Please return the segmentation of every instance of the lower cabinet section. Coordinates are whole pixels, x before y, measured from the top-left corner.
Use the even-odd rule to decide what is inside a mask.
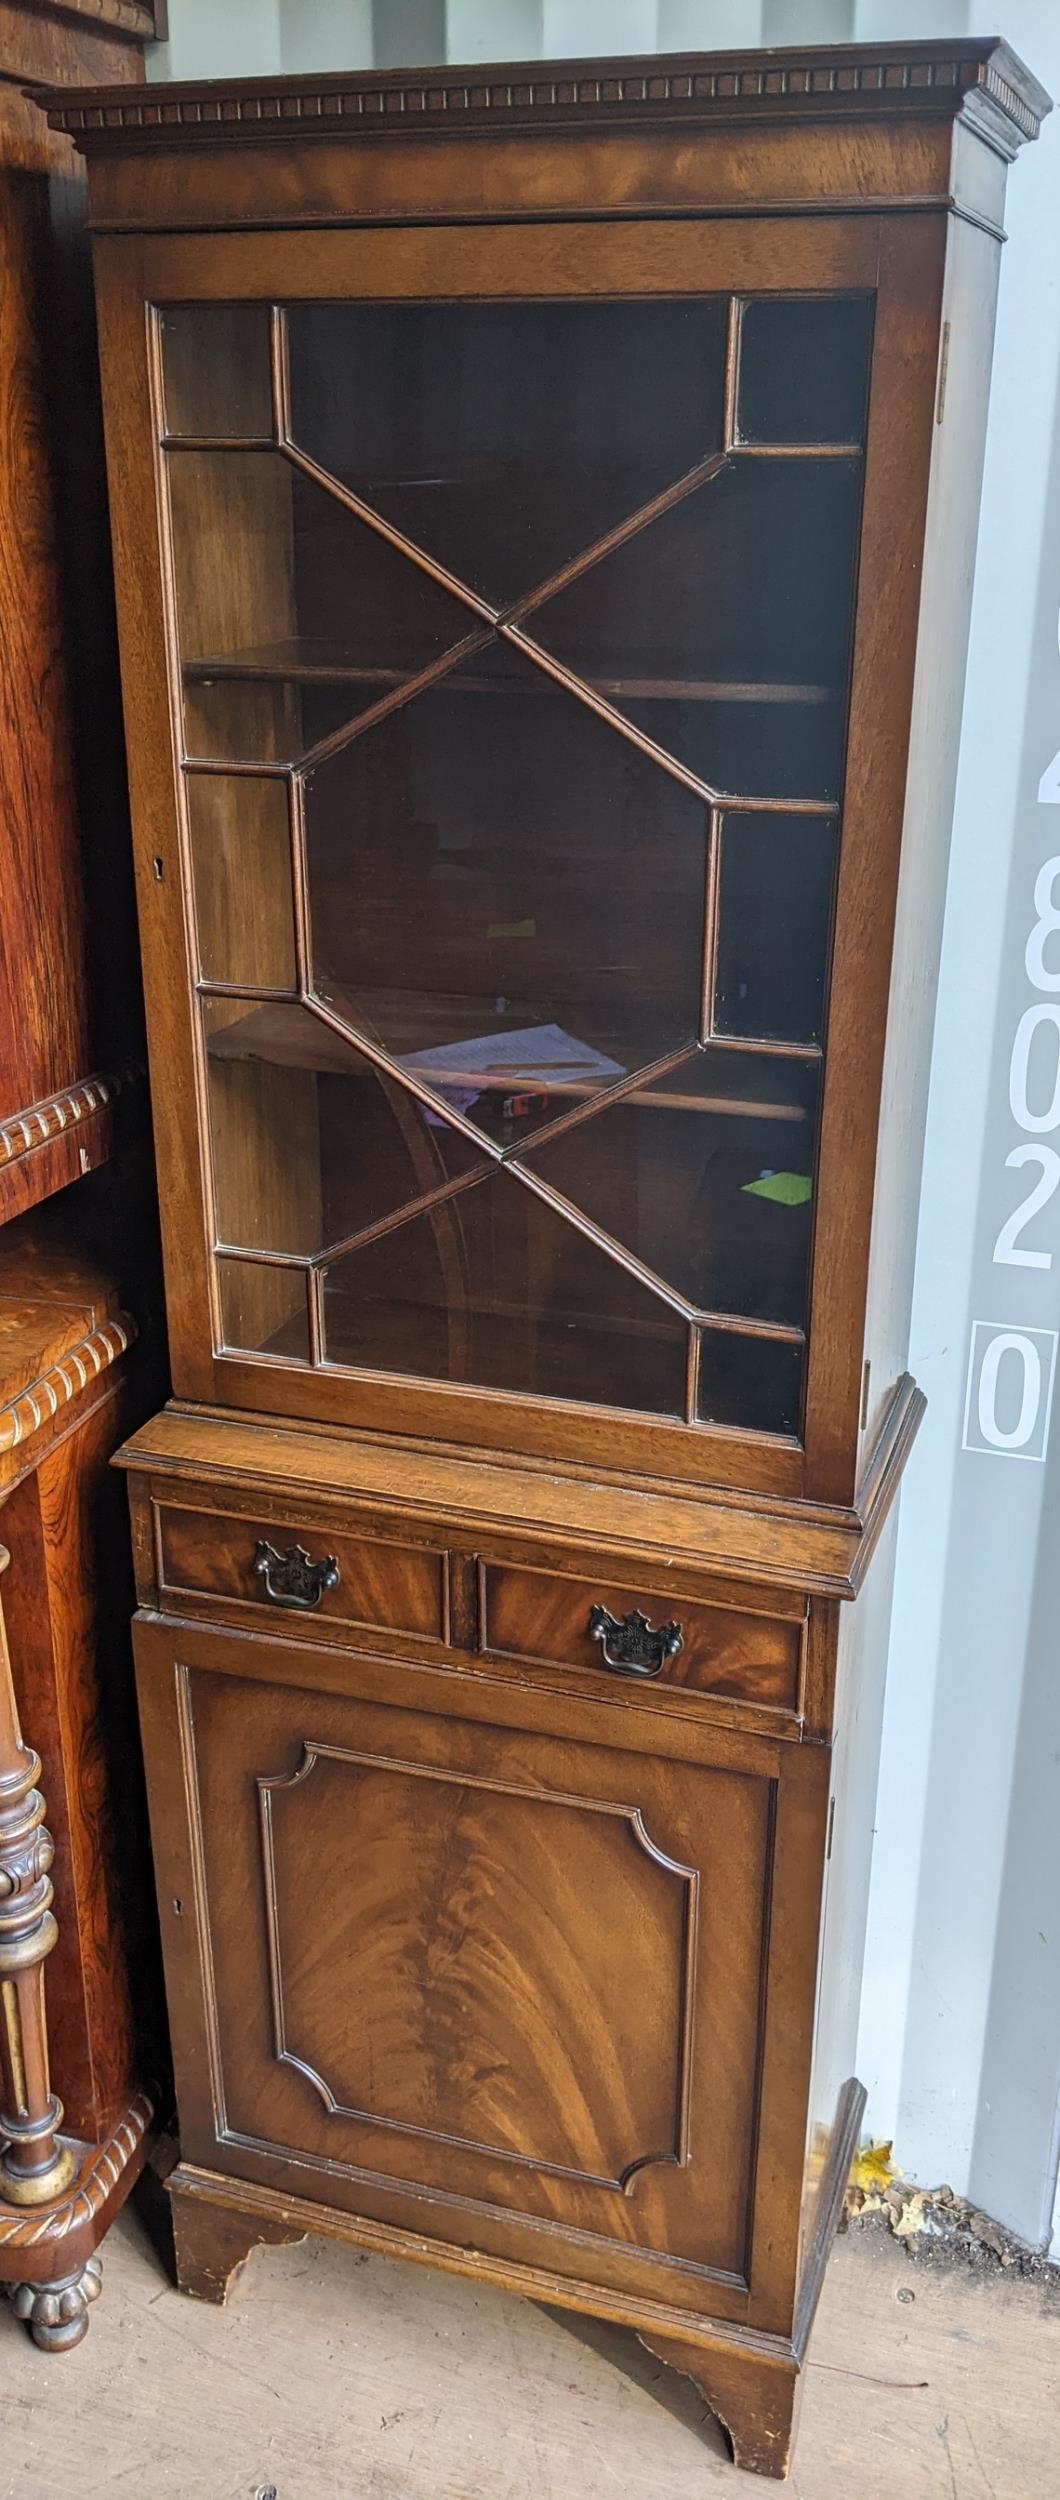
[[[139,1673],[186,2164],[245,2183],[359,2218],[518,2270],[545,2296],[587,2298],[660,2332],[676,2314],[791,2337],[827,1798],[828,1749],[736,1735],[651,1707],[624,1710],[292,1643],[140,1619]]]

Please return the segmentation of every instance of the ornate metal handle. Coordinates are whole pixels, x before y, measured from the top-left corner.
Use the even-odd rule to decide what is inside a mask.
[[[599,1644],[604,1663],[614,1672],[636,1677],[652,1677],[658,1674],[667,1660],[677,1655],[684,1646],[681,1626],[675,1620],[653,1629],[648,1618],[638,1610],[631,1610],[622,1620],[616,1619],[602,1604],[593,1604],[588,1618],[587,1635]]]
[[[253,1571],[263,1582],[266,1596],[279,1607],[304,1611],[316,1608],[325,1592],[337,1587],[340,1581],[340,1569],[335,1557],[330,1555],[313,1562],[305,1549],[296,1543],[280,1553],[266,1540],[260,1539],[255,1547]]]

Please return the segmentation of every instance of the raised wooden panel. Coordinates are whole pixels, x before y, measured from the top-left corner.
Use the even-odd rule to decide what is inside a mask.
[[[687,2089],[699,1876],[659,1851],[634,1808],[391,1761],[308,1742],[295,1772],[259,1781],[276,2051],[314,2085],[329,2112],[619,2189],[650,2162],[683,2162],[688,2158]],[[342,1943],[341,1990],[333,1958],[314,1947],[311,1889],[322,1864],[340,1897],[356,1907]]]
[[[774,1794],[772,1778],[573,1741],[540,1725],[531,1733],[376,1703],[358,1692],[358,1661],[350,1658],[348,1695],[260,1681],[261,1643],[255,1642],[254,1682],[217,1670],[218,1645],[189,1630],[174,1635],[176,1668],[197,1908],[207,2065],[180,2080],[185,2153],[252,2176],[259,2161],[296,2162],[304,2192],[378,2202],[432,2190],[454,2208],[546,2233],[560,2271],[584,2269],[588,2247],[615,2277],[637,2280],[649,2257],[742,2286],[749,2264],[748,2217],[754,2172]],[[239,1644],[225,1641],[225,1663],[238,1670]],[[276,1652],[277,1677],[296,1663]]]
[[[637,1609],[657,1628],[673,1620],[679,1625],[682,1647],[662,1664],[657,1684],[728,1696],[792,1710],[798,1708],[803,1629],[802,1623],[687,1601],[672,1589],[650,1591],[607,1581],[581,1581],[481,1562],[479,1568],[480,1592],[479,1638],[482,1649],[496,1654],[609,1675],[600,1647],[589,1626],[593,1607],[602,1605],[618,1620]]]

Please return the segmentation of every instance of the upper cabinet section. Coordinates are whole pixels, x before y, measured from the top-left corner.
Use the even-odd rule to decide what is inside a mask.
[[[211,1182],[211,1242],[219,1262],[220,1345],[247,1353],[794,1435],[800,1428],[809,1249],[873,307],[858,297],[162,308],[162,413]]]
[[[851,1470],[856,1445],[876,1138],[948,248],[948,214],[928,210],[934,142],[958,131],[992,167],[1038,108],[1010,55],[987,45],[947,64],[925,47],[883,54],[499,73],[381,86],[368,80],[155,94],[145,120],[88,98],[61,107],[92,155],[104,368],[176,1381],[187,1394],[395,1430],[796,1491]],[[860,214],[815,215],[814,168],[860,124]],[[746,186],[740,216],[674,216],[682,183],[708,193],[724,161]],[[185,231],[166,235],[166,181],[179,155]],[[985,211],[973,231],[988,302],[997,250]],[[797,178],[807,214],[773,213]]]

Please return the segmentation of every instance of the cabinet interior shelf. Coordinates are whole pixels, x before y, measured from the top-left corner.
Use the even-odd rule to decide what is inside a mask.
[[[326,647],[315,657],[304,656],[304,646],[271,645],[234,654],[198,657],[184,663],[183,678],[187,685],[274,681],[295,685],[336,684],[376,687],[384,691],[416,676],[421,663],[406,668],[368,665]],[[672,700],[685,702],[824,705],[838,700],[836,690],[828,685],[792,682],[704,679],[657,673],[638,676],[601,674],[595,667],[581,672],[597,693],[626,700]],[[533,695],[554,690],[545,672],[524,670],[518,675],[472,673],[463,665],[439,681],[439,690],[470,694]]]
[[[253,1058],[275,1065],[355,1078],[373,1073],[368,1062],[353,1064],[354,1038],[348,1045],[297,1003],[270,1002],[209,1035],[208,1056],[218,1060]],[[473,1075],[456,1059],[451,1069],[439,1064],[419,1068],[407,1053],[411,1071],[442,1095],[449,1087],[465,1098],[471,1081],[483,1092],[542,1093],[575,1101],[597,1096],[603,1101],[609,1089],[608,1082],[596,1083],[544,1073],[541,1068],[499,1067]],[[782,1099],[749,1098],[739,1094],[691,1092],[655,1082],[625,1093],[623,1101],[634,1107],[804,1124],[809,1116],[805,1105]],[[804,1064],[803,1058],[792,1051],[791,1064]],[[778,1048],[777,1061],[783,1067],[786,1054]]]

